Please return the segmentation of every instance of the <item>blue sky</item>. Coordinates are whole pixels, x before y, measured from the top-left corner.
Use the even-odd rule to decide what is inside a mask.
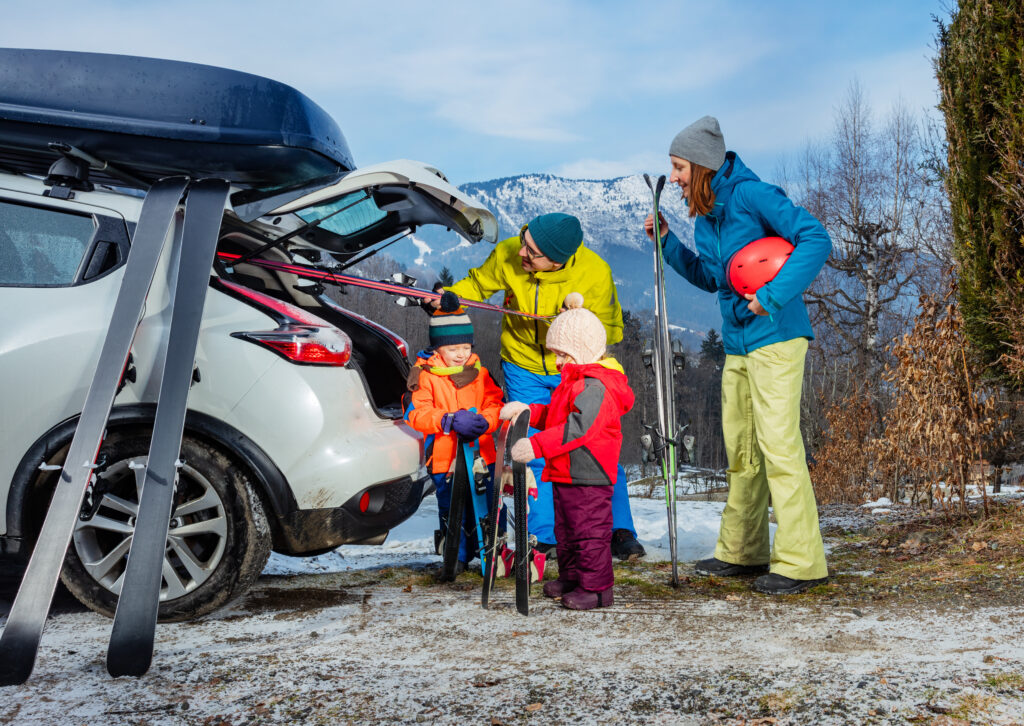
[[[766,178],[784,157],[831,133],[834,111],[855,79],[880,117],[899,99],[917,113],[933,108],[938,98],[932,67],[935,26],[930,16],[947,17],[945,1],[778,2],[679,1],[607,2],[365,2],[147,2],[140,0],[57,1],[4,7],[0,45],[149,55],[231,67],[288,82],[314,99],[339,121],[359,166],[401,157],[426,161],[440,168],[457,184],[529,172],[547,172],[578,178],[608,178],[641,171],[667,172],[667,148],[676,131],[704,114],[718,116],[728,145]]]

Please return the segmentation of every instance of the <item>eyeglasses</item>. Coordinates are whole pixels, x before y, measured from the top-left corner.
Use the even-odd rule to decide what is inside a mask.
[[[538,251],[534,252],[528,244],[525,235],[529,226],[524,226],[520,231],[521,248],[525,250],[526,259],[532,261],[539,258],[546,257],[544,254]]]

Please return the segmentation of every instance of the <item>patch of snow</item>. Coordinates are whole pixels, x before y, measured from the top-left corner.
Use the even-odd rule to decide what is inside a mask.
[[[414,261],[414,264],[419,265],[424,265],[426,256],[432,253],[432,249],[428,243],[414,236],[410,237],[412,243],[416,248],[419,254]]]
[[[391,531],[384,545],[346,545],[320,556],[300,558],[272,553],[263,574],[277,576],[322,573],[333,573],[393,566],[411,566],[437,564],[442,560],[433,550],[433,531],[439,527],[436,498],[430,494],[410,518]],[[724,502],[702,501],[677,501],[677,560],[685,562],[711,556],[715,549]],[[630,500],[634,525],[638,539],[647,551],[646,561],[670,561],[666,503],[661,498],[651,499],[632,496]],[[776,525],[770,524],[770,536],[774,536]],[[506,504],[511,507],[511,499],[506,499]]]
[[[887,497],[881,497],[875,501],[865,503],[860,506],[863,508],[892,507],[892,501]]]

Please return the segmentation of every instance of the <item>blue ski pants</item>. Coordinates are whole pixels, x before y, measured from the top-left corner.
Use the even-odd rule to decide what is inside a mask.
[[[507,394],[510,401],[518,401],[530,404],[535,403],[550,404],[551,393],[561,382],[561,375],[546,375],[533,373],[503,359],[502,368]],[[538,498],[536,502],[531,502],[528,523],[530,533],[536,536],[538,542],[557,544],[554,528],[554,506],[551,482],[542,480],[541,476],[545,459],[539,458],[529,462],[538,486]],[[624,469],[619,464],[612,497],[612,529],[626,529],[636,535],[629,502],[627,483]],[[530,427],[529,433],[533,436],[538,430]]]

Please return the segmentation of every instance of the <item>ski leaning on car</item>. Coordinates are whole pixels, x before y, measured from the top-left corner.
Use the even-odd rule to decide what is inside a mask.
[[[713,557],[696,562],[697,574],[724,576],[758,575],[753,588],[769,594],[792,594],[827,581],[828,572],[800,427],[800,402],[805,354],[813,333],[802,294],[821,269],[831,250],[831,240],[820,222],[804,209],[793,204],[781,189],[761,181],[733,151],[727,151],[718,120],[707,115],[680,131],[669,146],[670,181],[679,186],[693,219],[696,253],[683,245],[662,217],[649,216],[643,225],[648,236],[663,247],[665,261],[694,286],[717,295],[723,319],[722,332],[726,358],[722,373],[723,429],[727,454],[729,492]],[[752,244],[771,253],[776,265],[748,270],[756,279],[744,281],[742,293],[733,288],[746,273],[729,274],[731,259]],[[773,543],[769,546],[769,496],[778,525]],[[793,249],[780,255],[777,246],[763,240],[782,237]],[[754,254],[754,261],[769,256]]]

